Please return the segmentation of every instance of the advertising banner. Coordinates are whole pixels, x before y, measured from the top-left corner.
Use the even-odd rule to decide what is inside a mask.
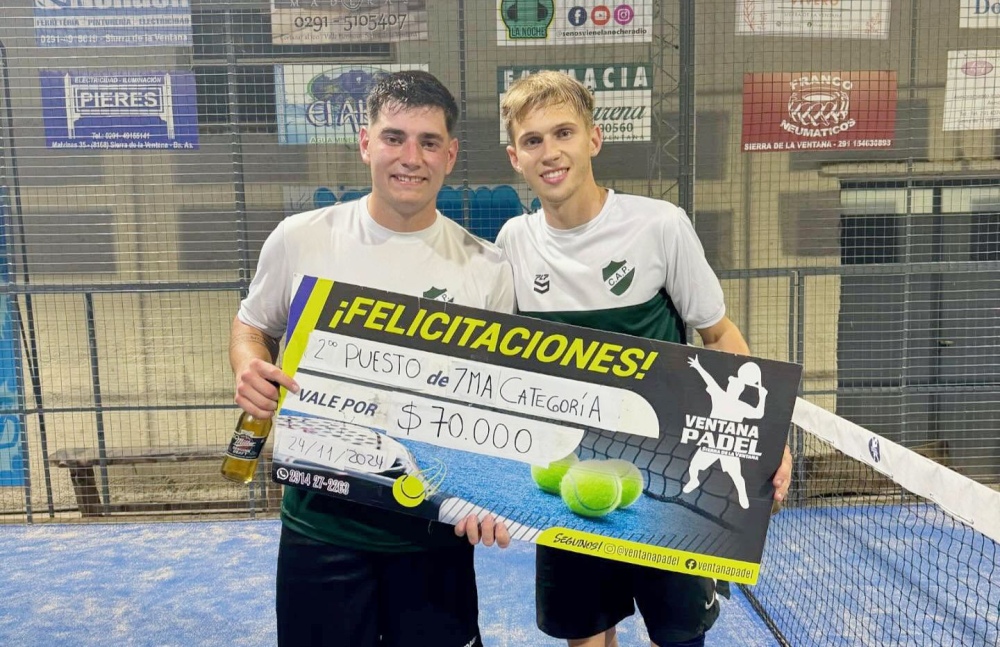
[[[853,71],[849,72],[755,73],[744,74],[742,148],[744,152],[777,152],[811,150],[866,150],[891,148],[894,138],[897,96],[896,71]]]
[[[25,482],[26,457],[21,450],[24,443],[21,416],[18,412],[20,387],[19,368],[21,358],[12,300],[7,293],[0,296],[0,487],[22,486]],[[8,255],[9,249],[6,232],[13,231],[11,223],[7,187],[0,186],[0,243],[0,285],[10,284]]]
[[[496,32],[498,44],[502,46],[535,45],[582,45],[599,44],[614,45],[630,43],[648,43],[652,41],[652,30],[653,0],[635,0],[629,3],[609,3],[557,2],[553,0],[497,0],[498,15]]]
[[[736,0],[736,31],[737,35],[828,37],[835,38],[888,39],[890,15],[890,0]]]
[[[374,84],[382,75],[398,71],[414,69],[427,70],[427,65],[375,65],[367,64],[325,65],[308,64],[304,65],[275,65],[278,138],[279,144],[357,144],[360,128],[367,125],[365,98]]]
[[[948,52],[948,69],[945,94],[943,125],[943,131],[999,129],[1000,123],[1000,50],[962,50]]]
[[[605,142],[651,141],[651,108],[653,81],[653,73],[650,65],[641,63],[593,64],[575,64],[522,67],[502,67],[497,69],[497,80],[498,102],[502,100],[510,85],[517,79],[542,70],[554,70],[568,74],[588,87],[593,93],[595,101],[594,121],[601,128]],[[508,143],[507,132],[500,124],[500,141],[504,144]]]
[[[40,72],[43,122],[47,148],[86,149],[151,149],[192,150],[198,148],[198,124],[195,79],[193,72],[129,71],[99,71],[81,72],[44,70]]]
[[[186,46],[192,43],[190,0],[34,0],[34,23],[36,43],[40,47],[123,47]]]
[[[960,0],[960,28],[1000,28],[1000,0]]]
[[[272,43],[279,45],[296,44],[307,45],[374,42],[390,42],[428,39],[428,28],[426,0],[324,0],[320,2],[309,0],[271,0]]]
[[[435,521],[456,523],[470,514],[499,516],[515,539],[631,563],[747,583],[756,582],[772,505],[771,478],[781,461],[801,373],[800,366],[457,306],[440,287],[430,286],[421,299],[311,277],[300,277],[293,296],[283,368],[301,387],[297,394],[283,393],[274,429],[273,476],[279,483],[306,490],[308,495],[337,497]]]

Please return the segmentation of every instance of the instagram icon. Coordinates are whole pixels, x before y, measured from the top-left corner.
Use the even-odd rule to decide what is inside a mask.
[[[623,26],[628,24],[633,20],[635,13],[633,9],[630,5],[623,4],[614,8],[614,18],[616,23]]]

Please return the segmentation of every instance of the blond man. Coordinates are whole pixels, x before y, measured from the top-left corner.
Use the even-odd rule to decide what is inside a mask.
[[[602,132],[593,122],[594,102],[590,90],[564,73],[546,70],[514,82],[502,100],[500,114],[510,142],[506,149],[511,164],[541,200],[541,210],[509,220],[496,239],[512,263],[518,309],[524,315],[683,344],[686,324],[697,330],[707,348],[748,355],[750,351],[739,329],[727,317],[721,285],[706,260],[700,242],[684,211],[669,202],[617,193],[596,183],[591,160],[602,150]],[[705,634],[719,614],[715,580],[637,566],[538,546],[536,553],[536,594],[538,626],[547,634],[568,640],[570,647],[616,647],[615,626],[638,606],[654,647],[692,647],[703,645]],[[791,458],[787,450],[773,481],[776,502],[786,497],[791,475]],[[634,277],[625,285],[607,282],[601,270],[625,261]],[[535,277],[547,274],[548,290],[535,290]]]

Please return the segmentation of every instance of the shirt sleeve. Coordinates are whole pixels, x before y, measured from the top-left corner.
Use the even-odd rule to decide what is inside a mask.
[[[498,312],[508,313],[512,313],[516,312],[516,305],[513,275],[513,271],[510,263],[504,258],[498,270],[497,277],[494,288],[491,291],[488,309]]]
[[[674,207],[675,213],[666,222],[663,240],[667,271],[665,288],[685,323],[697,329],[704,329],[721,321],[726,312],[723,291],[719,280],[708,263],[701,243],[688,217],[682,209]]]
[[[494,243],[503,251],[505,256],[507,256],[506,244],[510,225],[508,221],[502,225],[500,230],[497,235]]]
[[[265,241],[258,261],[257,270],[249,288],[247,296],[243,300],[237,315],[240,321],[259,330],[272,337],[279,338],[285,333],[290,306],[292,277],[285,245],[285,220],[272,231]]]
[[[502,227],[496,238],[496,245],[500,250],[508,271],[508,279],[500,277],[498,295],[502,295],[501,304],[494,310],[505,312],[517,312],[516,303],[516,291],[514,286],[513,267],[513,261],[510,257],[508,249],[508,244],[509,226],[506,222]],[[509,291],[509,296],[504,293]]]

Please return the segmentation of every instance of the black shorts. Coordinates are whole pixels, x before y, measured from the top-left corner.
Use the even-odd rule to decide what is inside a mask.
[[[582,639],[602,633],[633,613],[637,604],[645,623],[650,639],[661,647],[694,639],[702,635],[713,625],[719,614],[715,580],[634,565],[542,546],[536,547],[536,598],[538,627],[546,634],[560,639]]]
[[[473,561],[473,547],[467,543],[453,547],[401,553],[369,552],[340,547],[311,539],[282,526],[277,566],[276,601],[278,645],[286,647],[320,646],[381,647],[432,645],[444,647],[470,647],[482,645],[478,624],[478,600]]]

